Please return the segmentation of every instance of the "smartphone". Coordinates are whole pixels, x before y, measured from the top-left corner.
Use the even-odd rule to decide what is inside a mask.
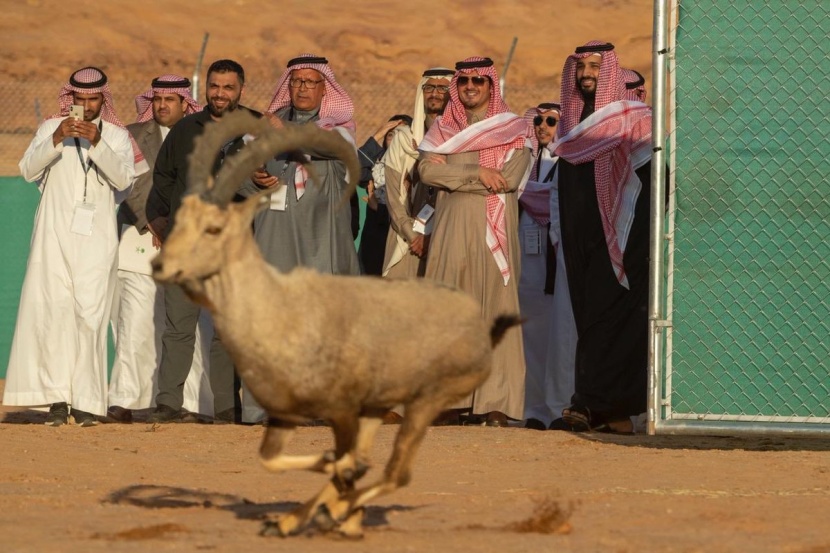
[[[84,107],[80,105],[70,105],[69,116],[77,120],[84,121]]]

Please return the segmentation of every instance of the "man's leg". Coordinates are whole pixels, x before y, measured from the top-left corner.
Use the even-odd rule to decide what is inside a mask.
[[[189,300],[182,289],[176,285],[167,285],[165,290],[166,326],[162,338],[162,355],[158,375],[158,393],[156,397],[157,411],[161,410],[163,406],[178,412],[183,406],[183,388],[192,363],[194,351],[196,325],[199,317],[200,308]]]
[[[234,368],[233,363],[227,351],[221,342],[218,333],[214,333],[210,351],[210,365],[209,374],[211,387],[214,398],[214,415],[216,419],[221,419],[225,422],[238,422],[239,418],[236,413],[239,406],[238,396],[235,392],[234,379]]]

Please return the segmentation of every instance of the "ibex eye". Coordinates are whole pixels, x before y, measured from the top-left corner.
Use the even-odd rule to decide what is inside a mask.
[[[212,235],[216,235],[222,232],[222,227],[216,226],[210,226],[206,228],[205,232],[208,234]]]

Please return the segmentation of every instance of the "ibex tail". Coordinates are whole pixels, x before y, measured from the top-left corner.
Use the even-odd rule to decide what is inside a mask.
[[[507,330],[513,326],[520,325],[523,321],[523,319],[516,315],[499,315],[493,322],[490,332],[492,346],[495,347],[501,340]]]

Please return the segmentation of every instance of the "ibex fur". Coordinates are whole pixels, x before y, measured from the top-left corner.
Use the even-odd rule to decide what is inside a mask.
[[[331,480],[315,498],[266,526],[262,533],[285,536],[302,532],[312,523],[322,530],[337,530],[348,536],[362,536],[362,510],[367,501],[409,483],[412,459],[431,422],[444,410],[469,395],[489,376],[492,349],[507,329],[520,321],[513,315],[485,321],[475,300],[461,292],[428,280],[396,281],[373,278],[324,275],[302,268],[283,275],[264,261],[252,237],[251,223],[270,190],[239,203],[229,203],[240,182],[267,159],[281,152],[298,151],[344,160],[354,183],[360,171],[353,147],[337,134],[308,125],[277,130],[245,113],[234,113],[211,125],[197,141],[191,158],[188,188],[173,229],[154,263],[154,276],[159,281],[179,284],[193,300],[211,310],[215,326],[248,389],[270,417],[260,451],[262,463],[270,470],[305,469],[331,474]],[[382,479],[370,486],[356,490],[354,483],[367,471],[372,440],[385,412],[400,403],[407,409]],[[335,439],[335,451],[315,455],[291,456],[282,452],[296,427],[310,419],[323,419],[331,425]],[[257,136],[238,155],[228,158],[214,181],[209,172],[216,153],[228,139],[248,133]]]

